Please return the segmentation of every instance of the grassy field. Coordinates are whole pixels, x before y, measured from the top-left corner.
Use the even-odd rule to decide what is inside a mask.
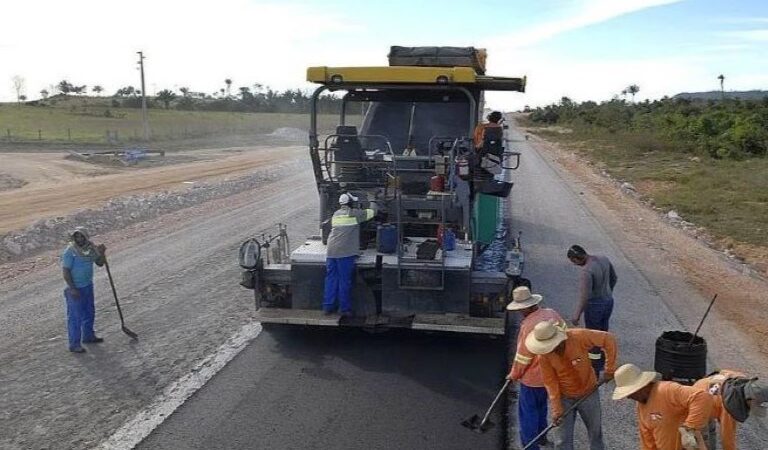
[[[637,190],[657,206],[665,210],[675,210],[683,219],[704,227],[728,246],[730,241],[768,248],[768,158],[755,158],[741,161],[714,159],[706,156],[687,154],[666,148],[664,143],[650,137],[629,132],[619,133],[555,129],[522,122],[533,132],[551,141],[558,142],[586,157],[618,179],[632,183]]]
[[[59,102],[52,106],[18,106],[14,104],[0,104],[0,142],[21,142],[94,144],[123,143],[139,141],[142,136],[141,113],[139,109],[111,107],[106,99],[74,98],[64,102]],[[156,142],[199,138],[228,135],[260,135],[269,133],[278,128],[287,127],[305,130],[309,128],[309,116],[304,114],[260,113],[239,113],[167,110],[153,108],[148,111],[152,140]],[[334,115],[320,115],[319,126],[321,130],[330,130],[338,119]]]

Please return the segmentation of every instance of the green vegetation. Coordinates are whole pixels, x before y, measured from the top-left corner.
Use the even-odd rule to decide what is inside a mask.
[[[768,100],[754,101],[728,100],[717,102],[695,102],[684,99],[670,99],[633,104],[615,100],[599,104],[593,102],[575,103],[565,97],[560,103],[532,111],[529,117],[530,125],[541,127],[534,130],[550,139],[559,141],[599,164],[618,179],[630,182],[657,206],[667,210],[675,210],[686,220],[705,227],[716,236],[754,245],[768,246]]]
[[[142,134],[141,109],[112,106],[112,99],[90,97],[58,96],[34,105],[0,104],[0,142],[74,143],[85,144],[119,144],[140,141]],[[296,112],[288,113],[264,113],[168,110],[153,108],[148,111],[153,141],[181,140],[205,137],[233,135],[253,136],[267,134],[281,127],[288,127],[306,130],[310,124],[308,114]],[[321,130],[329,130],[338,119],[338,115],[322,114],[319,125]],[[162,102],[174,100],[163,94]]]

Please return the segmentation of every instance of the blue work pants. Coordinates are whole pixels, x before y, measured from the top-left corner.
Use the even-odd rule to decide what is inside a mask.
[[[530,387],[520,383],[519,388],[518,413],[520,428],[520,435],[523,448],[545,429],[548,425],[547,421],[548,397],[545,387]],[[539,444],[534,444],[528,449],[533,450],[539,450]]]
[[[76,289],[80,294],[79,298],[72,298],[68,287],[64,290],[67,312],[68,338],[70,351],[80,347],[82,342],[92,341],[95,337],[94,328],[95,314],[94,295],[93,284],[88,286]]]
[[[336,310],[336,301],[338,298],[339,306],[340,313],[352,313],[351,294],[351,289],[354,273],[356,256],[348,256],[350,257],[332,258],[327,258],[326,263],[326,273],[324,293],[323,310],[329,312]]]
[[[588,300],[586,308],[584,312],[585,328],[590,329],[604,331],[609,331],[609,321],[613,310],[614,302],[612,297],[594,298]],[[599,377],[599,372],[604,369],[605,361],[605,355],[603,350],[597,347],[595,347],[589,350],[589,356],[597,376]]]

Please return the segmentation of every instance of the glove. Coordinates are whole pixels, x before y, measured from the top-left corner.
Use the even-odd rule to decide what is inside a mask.
[[[680,427],[679,430],[681,437],[681,442],[684,449],[689,450],[698,450],[698,445],[695,434],[695,430],[689,429],[685,427]]]

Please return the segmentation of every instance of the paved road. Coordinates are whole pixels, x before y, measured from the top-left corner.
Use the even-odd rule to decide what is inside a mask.
[[[354,333],[321,333],[281,331],[261,334],[249,348],[149,437],[140,448],[484,448],[498,443],[477,440],[454,426],[461,413],[480,409],[492,386],[497,364],[493,347],[446,336],[367,336]],[[594,252],[610,256],[620,276],[612,325],[619,336],[621,362],[631,362],[648,369],[653,368],[654,342],[663,330],[683,329],[646,274],[655,269],[629,259],[582,202],[579,193],[567,185],[555,169],[533,148],[522,142],[515,144],[523,153],[523,161],[511,199],[514,228],[521,230],[528,257],[526,271],[535,289],[545,296],[545,303],[570,318],[577,291],[578,270],[565,260],[565,249],[577,242]],[[611,402],[609,386],[601,393],[604,409],[604,432],[607,449],[638,448],[633,402]],[[742,449],[768,448],[768,436],[764,429],[749,425],[742,432]],[[586,448],[583,428],[579,427],[577,448]]]

